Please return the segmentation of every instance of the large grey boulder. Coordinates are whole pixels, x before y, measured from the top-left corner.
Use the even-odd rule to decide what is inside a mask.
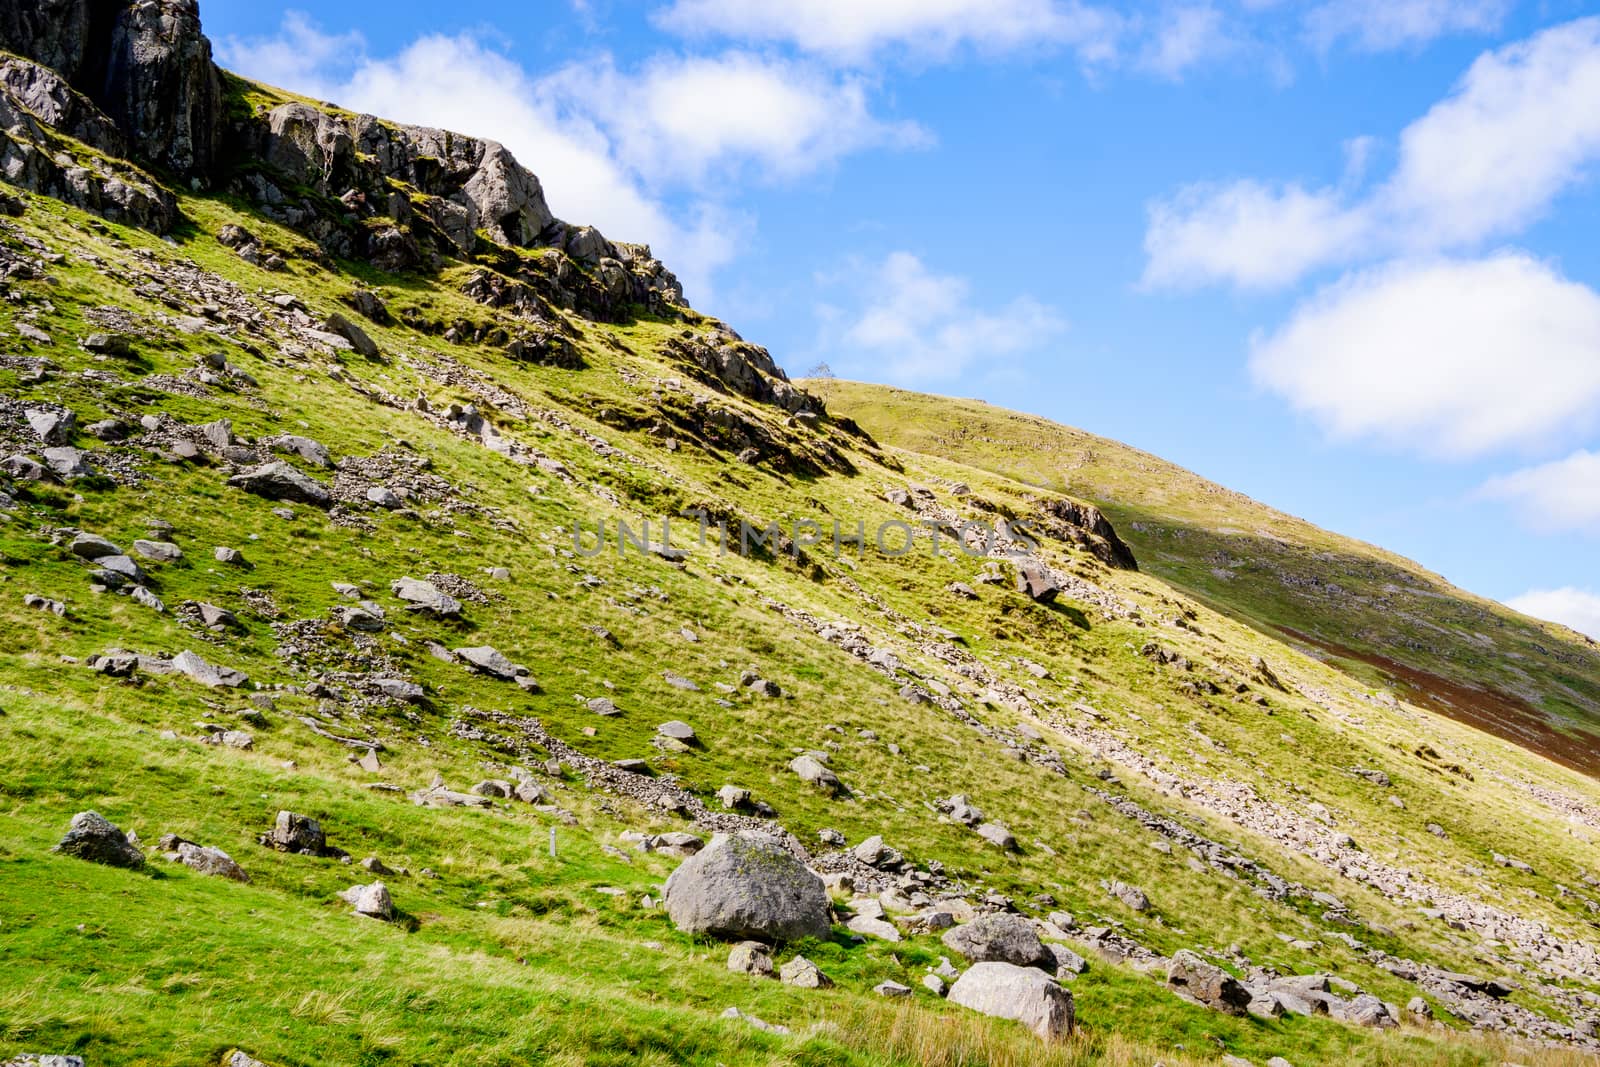
[[[228,485],[271,500],[287,500],[327,509],[332,503],[332,494],[325,485],[282,461],[274,461],[247,470],[228,478]]]
[[[986,1015],[1021,1022],[1042,1039],[1053,1040],[1070,1035],[1074,1025],[1074,1005],[1072,995],[1042,971],[998,961],[976,963],[960,976],[948,992],[947,999],[951,1002]]]
[[[942,937],[942,943],[974,963],[1002,962],[1020,967],[1035,968],[1054,974],[1057,966],[1056,957],[1041,941],[1031,923],[1020,916],[1002,913],[981,914],[968,923],[949,929]]]
[[[1252,997],[1248,989],[1221,968],[1207,962],[1195,953],[1186,949],[1175,953],[1168,966],[1168,985],[1182,996],[1217,1010],[1236,1015],[1244,1015],[1248,1010]]]
[[[122,868],[135,869],[142,867],[145,861],[143,853],[132,844],[121,830],[93,810],[74,815],[67,833],[52,851],[90,862]]]
[[[677,868],[665,884],[665,903],[669,915],[681,930],[738,940],[791,941],[806,937],[826,938],[830,932],[829,897],[821,880],[775,838],[751,834],[717,835],[709,845]]]

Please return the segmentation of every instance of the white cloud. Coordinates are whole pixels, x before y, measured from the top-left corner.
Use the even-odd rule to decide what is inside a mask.
[[[224,38],[217,45],[220,60],[227,66],[254,79],[276,87],[292,89],[305,95],[320,96],[334,84],[332,74],[353,64],[365,55],[366,43],[360,31],[326,35],[303,11],[286,12],[277,37],[244,40],[236,37]]]
[[[1516,232],[1541,216],[1557,196],[1582,179],[1600,153],[1600,16],[1564,24],[1478,57],[1447,98],[1401,132],[1396,170],[1363,198],[1348,188],[1309,189],[1295,182],[1276,185],[1249,180],[1189,187],[1151,207],[1146,239],[1148,285],[1190,285],[1224,281],[1243,286],[1287,285],[1315,268],[1389,254],[1413,255],[1458,249]]]
[[[1531,591],[1505,602],[1508,607],[1533,617],[1561,624],[1600,641],[1600,596],[1587,590],[1570,587],[1557,589]]]
[[[1419,45],[1444,35],[1463,32],[1486,33],[1497,30],[1512,6],[1510,0],[1326,0],[1307,14],[1306,23],[1308,36],[1319,48],[1326,49],[1341,39],[1350,38],[1359,49],[1375,52]]]
[[[1475,456],[1497,448],[1535,446],[1558,441],[1593,424],[1600,401],[1600,296],[1523,253],[1502,252],[1482,260],[1400,263],[1352,275],[1314,295],[1277,332],[1252,342],[1252,369],[1257,380],[1341,438],[1365,438],[1445,457]]]
[[[1541,531],[1579,530],[1600,533],[1600,453],[1580,450],[1562,459],[1521,470],[1488,480],[1478,491],[1477,496],[1510,502],[1527,524]]]
[[[1055,310],[1023,295],[994,310],[974,307],[967,279],[934,273],[916,256],[904,251],[891,253],[882,262],[856,272],[845,281],[870,296],[852,311],[824,307],[823,316],[827,324],[820,355],[846,369],[859,367],[863,376],[898,381],[929,381],[955,378],[974,363],[1000,360],[1029,351],[1059,335],[1067,326]]]
[[[569,110],[593,114],[613,137],[617,151],[634,170],[655,180],[703,181],[711,170],[727,170],[747,161],[771,176],[790,178],[814,171],[851,152],[877,146],[911,147],[929,144],[930,136],[913,122],[883,122],[870,113],[868,85],[860,78],[832,76],[802,63],[735,52],[718,57],[656,57],[634,76],[622,74],[610,60],[572,65],[541,81],[540,90]]]
[[[896,47],[921,56],[944,56],[965,45],[990,54],[1058,45],[1072,47],[1089,63],[1111,58],[1122,19],[1113,12],[1067,0],[791,0],[781,3],[752,3],[747,0],[677,0],[653,17],[660,26],[685,35],[717,35],[745,40],[788,43],[806,52],[852,61],[863,60],[881,49]]]
[[[1172,8],[1157,21],[1139,56],[1139,67],[1166,79],[1177,80],[1194,67],[1229,51],[1235,45],[1225,30],[1222,13],[1208,3],[1201,3]]]
[[[1293,185],[1277,188],[1247,180],[1220,186],[1197,185],[1186,188],[1173,197],[1150,205],[1145,244],[1147,258],[1144,285],[1181,286],[1224,277],[1243,287],[1266,287],[1297,276],[1323,263],[1346,256],[1359,246],[1366,230],[1361,220],[1344,209],[1337,192],[1307,190]]]

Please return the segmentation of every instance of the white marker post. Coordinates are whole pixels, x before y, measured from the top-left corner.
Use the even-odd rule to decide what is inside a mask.
[[[549,854],[552,859],[557,858],[556,828],[553,824],[550,829],[549,848]]]

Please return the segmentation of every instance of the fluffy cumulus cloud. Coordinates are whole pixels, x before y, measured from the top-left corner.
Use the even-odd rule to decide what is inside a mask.
[[[1600,294],[1561,277],[1544,262],[1508,251],[1481,260],[1404,262],[1354,274],[1328,287],[1300,306],[1283,327],[1253,343],[1252,367],[1256,380],[1341,438],[1364,438],[1450,458],[1480,455],[1498,449],[1547,445],[1592,426],[1600,397]]]
[[[658,26],[690,36],[721,36],[753,41],[786,43],[801,50],[845,61],[861,61],[884,48],[897,48],[916,55],[938,58],[966,46],[990,54],[1049,46],[1075,48],[1087,62],[1106,61],[1114,52],[1122,18],[1110,10],[1066,0],[792,0],[784,3],[751,3],[746,0],[676,0],[654,16]]]
[[[620,72],[611,60],[571,66],[541,81],[540,92],[572,113],[588,112],[609,131],[618,152],[634,170],[658,179],[702,180],[711,172],[751,164],[771,176],[792,177],[811,172],[852,152],[876,146],[919,147],[932,141],[928,133],[915,123],[882,121],[871,113],[868,84],[860,78],[835,76],[801,62],[734,52],[714,57],[656,57],[635,74]]]
[[[1458,33],[1487,33],[1498,29],[1512,6],[1511,0],[1327,0],[1312,9],[1306,17],[1306,33],[1318,47],[1327,48],[1344,39],[1360,50],[1376,52],[1419,45],[1444,35]]]
[[[537,76],[473,35],[424,36],[393,56],[372,57],[359,33],[326,34],[302,15],[290,14],[275,37],[220,42],[222,62],[245,75],[355,109],[409,122],[452,129],[501,141],[542,180],[551,209],[568,220],[596,225],[615,239],[646,242],[681,275],[691,299],[704,298],[718,269],[729,263],[753,222],[727,203],[726,184],[709,180],[750,169],[769,177],[789,178],[829,165],[847,153],[878,145],[901,147],[925,143],[927,135],[913,124],[882,122],[871,113],[867,83],[787,61],[738,53],[706,58],[657,58],[635,73],[622,72],[609,57]]]
[[[1580,450],[1564,458],[1524,469],[1488,480],[1478,491],[1479,497],[1508,502],[1531,527],[1543,531],[1583,531],[1600,534],[1600,453]]]
[[[1151,207],[1145,242],[1147,264],[1144,280],[1147,286],[1185,285],[1222,275],[1244,287],[1266,287],[1299,275],[1331,259],[1343,257],[1359,245],[1365,228],[1347,212],[1335,191],[1309,191],[1294,185],[1278,188],[1249,180],[1220,186],[1193,186]]]
[[[1449,251],[1516,232],[1541,216],[1557,196],[1586,177],[1600,152],[1600,17],[1589,17],[1558,26],[1479,57],[1446,98],[1401,132],[1394,173],[1362,194],[1338,186],[1310,189],[1295,183],[1268,184],[1255,180],[1192,186],[1152,206],[1146,240],[1148,285],[1188,285],[1227,282],[1243,286],[1288,285],[1314,269],[1378,255]]]
[[[1533,617],[1561,624],[1600,641],[1600,595],[1585,589],[1565,587],[1551,590],[1534,590],[1506,602],[1509,607]]]
[[[903,251],[889,254],[880,262],[855,270],[849,278],[834,279],[870,296],[852,309],[824,308],[825,331],[821,350],[829,352],[842,371],[909,383],[950,380],[977,364],[990,365],[1035,350],[1057,337],[1067,325],[1055,310],[1025,295],[996,308],[983,308],[973,300],[970,283],[963,277],[932,272],[916,255]]]

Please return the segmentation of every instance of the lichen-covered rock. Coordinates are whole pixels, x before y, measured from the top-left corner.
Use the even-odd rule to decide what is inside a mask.
[[[829,932],[829,899],[822,881],[776,839],[752,834],[718,835],[708,846],[679,866],[665,884],[665,903],[669,915],[680,929],[732,939],[783,942],[806,937],[826,938]]]

